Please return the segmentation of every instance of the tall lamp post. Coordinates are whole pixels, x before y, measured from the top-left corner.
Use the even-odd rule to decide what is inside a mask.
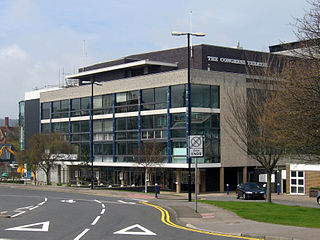
[[[191,194],[192,190],[191,189],[191,159],[189,156],[189,149],[190,147],[188,141],[188,136],[191,135],[191,94],[190,73],[190,36],[202,37],[206,35],[203,33],[183,32],[172,32],[172,36],[187,36],[187,58],[188,62],[187,81],[187,144],[187,152],[188,172],[188,200],[190,203],[192,199]]]
[[[91,164],[91,189],[94,189],[94,169],[93,164],[94,160],[93,151],[93,108],[94,84],[99,85],[97,86],[102,86],[102,84],[97,82],[95,82],[94,78],[91,78],[90,81],[83,81],[83,83],[89,83],[91,84],[91,88],[90,107],[90,118],[89,122],[90,126],[89,129],[90,135],[89,142],[90,140],[89,149],[89,156]]]

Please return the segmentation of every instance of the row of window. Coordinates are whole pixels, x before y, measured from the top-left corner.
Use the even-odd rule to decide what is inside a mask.
[[[115,157],[120,159],[122,157],[126,157],[128,162],[130,158],[133,162],[135,156],[138,157],[138,142],[115,142]],[[171,141],[170,154],[173,162],[178,163],[186,163],[186,142],[181,142]],[[113,143],[95,143],[94,146],[93,153],[95,157],[95,161],[103,157],[106,159],[113,160]],[[219,158],[219,142],[207,142],[204,151],[205,159],[207,159],[206,162],[216,162]],[[168,153],[167,142],[161,142],[161,150],[160,155],[163,156],[165,162],[167,162],[167,155]],[[85,144],[80,144],[79,146],[81,149],[83,159],[88,157],[89,146]]]
[[[192,129],[211,128],[219,128],[219,114],[199,113],[192,113],[191,115]],[[141,116],[141,129],[167,129],[168,125],[167,116],[166,114],[162,114],[158,115],[153,115]],[[138,117],[133,117],[115,118],[115,131],[138,130]],[[93,120],[93,133],[104,132],[113,132],[113,119],[104,119],[100,120]],[[185,129],[186,125],[186,113],[175,113],[170,116],[171,117],[170,122],[171,120],[170,129],[176,129],[181,128]],[[71,133],[85,133],[90,132],[89,121],[72,121],[71,124]],[[52,123],[52,131],[54,132],[69,133],[69,122],[61,122],[57,123]],[[50,132],[50,124],[42,124],[42,132]]]
[[[170,104],[171,108],[186,107],[186,85],[173,85],[175,86],[146,89],[141,90],[141,110],[145,110],[166,109],[168,105],[167,98],[168,92],[170,95]],[[93,115],[102,114],[108,114],[113,113],[113,108],[115,108],[115,113],[138,111],[139,99],[139,91],[131,91],[112,94],[101,95],[93,97]],[[69,106],[70,108],[70,114],[72,117],[77,116],[85,116],[90,114],[90,97],[85,97],[83,98],[77,98],[69,100],[64,100],[42,103],[41,106],[41,119],[60,118],[69,117]],[[202,85],[192,84],[191,87],[191,107],[214,108],[220,108],[220,93],[219,86]]]

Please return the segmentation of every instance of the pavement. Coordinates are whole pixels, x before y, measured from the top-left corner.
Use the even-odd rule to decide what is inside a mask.
[[[178,194],[173,192],[161,192],[156,200],[153,194],[138,193],[122,191],[102,190],[94,190],[70,187],[42,186],[31,186],[25,185],[20,187],[42,190],[50,190],[64,192],[75,192],[93,195],[143,199],[165,208],[170,212],[172,220],[181,225],[188,227],[217,233],[221,233],[239,236],[256,238],[268,240],[314,240],[320,238],[320,229],[314,228],[307,228],[281,225],[257,222],[244,219],[229,211],[219,208],[215,206],[202,203],[198,203],[197,208],[198,212],[195,212],[195,202],[187,202],[187,193]],[[284,194],[274,194],[271,200],[275,203],[297,206],[320,208],[315,199],[307,196],[295,196]],[[226,201],[237,201],[235,193],[230,192],[230,194],[220,193],[210,193],[198,195],[199,199]],[[11,185],[14,187],[19,187],[19,185]]]

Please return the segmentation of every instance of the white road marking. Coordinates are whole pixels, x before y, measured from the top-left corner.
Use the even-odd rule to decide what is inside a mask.
[[[102,202],[98,200],[93,200],[96,202],[102,204]]]
[[[127,202],[120,200],[117,201],[124,204],[136,205],[135,204],[137,203],[131,202]]]
[[[34,207],[32,206],[29,206],[25,207],[18,208],[14,211],[19,211],[25,209],[30,210],[30,208]]]
[[[148,202],[148,200],[142,199],[133,198],[131,199],[141,202],[139,201],[144,202]]]
[[[4,230],[17,231],[32,231],[47,232],[49,230],[49,226],[50,222],[48,221],[44,222],[43,222],[32,224],[20,226],[6,229]],[[43,225],[42,226],[41,228],[33,228],[31,227],[37,226],[39,225]]]
[[[104,207],[105,209],[105,205],[103,204],[101,204],[103,209]]]
[[[95,225],[99,220],[101,217],[102,216],[97,216],[95,220],[91,223],[91,225]]]
[[[100,214],[103,215],[105,212],[105,208],[103,209],[102,210]]]
[[[43,205],[47,200],[47,199],[46,197],[44,201],[40,203],[35,206],[29,206],[17,208],[18,209],[14,210],[14,212],[18,212],[10,217],[12,218],[16,217],[20,215],[21,215],[27,211],[25,210],[29,210],[30,211],[35,209]]]
[[[71,199],[69,200],[61,200],[61,202],[70,203],[74,203],[77,202]]]
[[[11,218],[17,217],[18,216],[24,213],[25,213],[25,211],[21,211],[23,212],[20,212],[11,216]]]
[[[86,229],[75,238],[74,239],[74,240],[78,240],[82,238],[81,237],[85,235],[89,230],[90,232],[90,229],[88,228]]]
[[[116,232],[114,232],[114,234],[118,234],[133,235],[156,235],[155,233],[142,226],[138,224],[134,224],[136,225],[133,225],[123,229]],[[128,231],[135,228],[139,228],[141,231],[138,232],[134,231]]]

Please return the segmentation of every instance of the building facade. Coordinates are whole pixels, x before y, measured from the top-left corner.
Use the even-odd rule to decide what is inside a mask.
[[[254,172],[258,164],[241,151],[233,141],[233,136],[224,118],[229,114],[228,92],[234,90],[246,95],[249,84],[253,77],[246,74],[247,66],[260,68],[267,67],[267,53],[257,52],[234,48],[229,48],[206,45],[192,46],[190,87],[187,81],[187,48],[179,48],[133,55],[116,60],[97,64],[79,69],[78,73],[65,77],[70,85],[63,88],[40,92],[36,98],[23,101],[25,116],[25,137],[32,132],[40,131],[45,133],[60,132],[73,144],[78,146],[79,160],[61,162],[57,172],[59,181],[73,181],[90,176],[88,161],[91,150],[94,156],[94,176],[102,183],[109,185],[143,185],[145,180],[144,170],[137,159],[145,143],[153,143],[160,147],[159,156],[161,163],[154,167],[148,179],[151,184],[158,183],[164,189],[182,191],[187,190],[188,173],[187,152],[188,139],[189,135],[203,135],[205,139],[204,144],[204,157],[198,158],[199,168],[198,181],[200,191],[224,191],[227,183],[233,190],[240,182],[257,181]],[[91,149],[90,114],[92,110],[93,149]],[[37,111],[38,120],[33,121],[25,115]],[[189,103],[191,107],[191,123],[187,115]],[[93,85],[93,94],[90,82],[99,82],[99,85]],[[28,122],[33,124],[34,131],[27,127]],[[187,131],[189,123],[191,127],[191,132]],[[189,89],[192,97],[187,98]]]

